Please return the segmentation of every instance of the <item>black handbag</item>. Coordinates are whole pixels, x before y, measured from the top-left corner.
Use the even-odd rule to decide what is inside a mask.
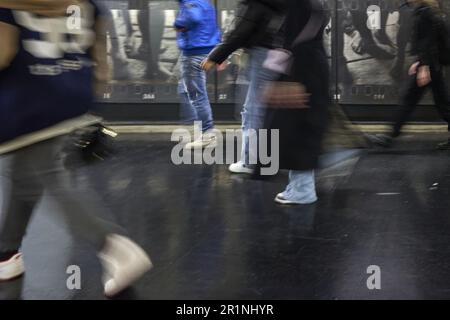
[[[97,124],[76,130],[69,138],[69,143],[65,149],[66,157],[65,163],[67,168],[75,168],[83,165],[96,163],[111,158],[116,154],[117,150],[116,142],[118,135],[115,131],[101,124]]]

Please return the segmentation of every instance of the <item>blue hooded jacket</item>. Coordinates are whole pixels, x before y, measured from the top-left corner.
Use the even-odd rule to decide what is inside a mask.
[[[221,33],[217,23],[216,10],[209,0],[179,0],[180,4],[180,9],[174,25],[177,29],[186,29],[182,32],[177,32],[177,41],[179,49],[183,51],[183,54],[188,56],[193,55],[209,54],[212,49],[221,41]]]

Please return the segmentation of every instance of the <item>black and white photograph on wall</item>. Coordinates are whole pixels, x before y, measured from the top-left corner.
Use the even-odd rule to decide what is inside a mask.
[[[161,103],[178,103],[179,59],[180,55],[176,41],[176,32],[173,26],[179,7],[178,0],[162,0],[156,1],[150,0],[110,0],[102,2],[109,12],[112,23],[108,32],[108,60],[111,72],[111,82],[107,92],[103,95],[103,100],[108,102]],[[209,92],[214,96],[214,81],[210,81]]]
[[[336,29],[336,1],[332,0],[322,0],[322,5],[326,13],[327,20],[323,35],[324,43],[330,69],[330,95],[333,97],[336,93],[336,69],[335,62],[334,58],[336,50],[336,41],[335,37]]]
[[[410,51],[410,47],[412,16],[412,8],[406,4],[406,0],[338,0],[337,5],[338,24],[337,37],[337,48],[336,57],[338,82],[339,102],[346,104],[396,104],[400,93],[402,81],[407,75],[407,69],[413,61]],[[425,98],[423,102],[427,101],[429,97]]]
[[[341,104],[397,104],[403,81],[414,58],[410,53],[412,10],[405,0],[322,0],[329,19],[324,32],[324,39],[331,70],[330,88]],[[179,103],[178,84],[180,73],[179,62],[180,54],[176,42],[176,32],[173,27],[179,5],[177,0],[100,0],[108,10],[113,23],[108,31],[108,57],[112,80],[103,97],[103,102]],[[242,105],[248,84],[246,63],[247,57],[245,50],[237,50],[227,61],[227,69],[217,72],[212,70],[208,77],[208,90],[211,102]],[[218,0],[213,2],[217,8],[218,21],[224,35],[233,25],[239,0]],[[420,103],[428,104],[432,101],[429,92]],[[442,0],[442,4],[448,11],[450,0]]]

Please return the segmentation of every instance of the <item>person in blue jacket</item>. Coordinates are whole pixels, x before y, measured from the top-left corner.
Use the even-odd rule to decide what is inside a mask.
[[[214,123],[206,86],[206,74],[201,67],[201,63],[221,40],[221,34],[217,23],[216,10],[209,0],[179,0],[180,8],[174,26],[177,32],[177,44],[182,53],[181,60],[181,73],[180,86],[181,92],[187,93],[187,100],[184,105],[189,109],[186,113],[189,121],[201,121],[203,134],[201,138],[186,145],[186,148],[202,148],[215,145],[215,136],[209,132],[214,128]]]

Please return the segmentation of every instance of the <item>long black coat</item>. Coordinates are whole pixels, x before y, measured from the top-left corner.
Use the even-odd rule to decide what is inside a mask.
[[[329,69],[326,54],[323,43],[323,29],[326,22],[325,13],[321,4],[315,0],[286,0],[287,4],[286,33],[286,42],[285,47],[289,48],[308,22],[313,10],[323,15],[323,25],[321,29],[313,39],[296,46],[292,51],[294,55],[294,61],[290,76],[281,79],[285,81],[294,81],[302,83],[311,95],[308,109],[267,109],[265,128],[274,129],[279,129],[280,135],[280,169],[303,170],[315,169],[318,165],[318,159],[321,152],[323,139],[329,121],[328,108],[331,104],[329,93]]]

